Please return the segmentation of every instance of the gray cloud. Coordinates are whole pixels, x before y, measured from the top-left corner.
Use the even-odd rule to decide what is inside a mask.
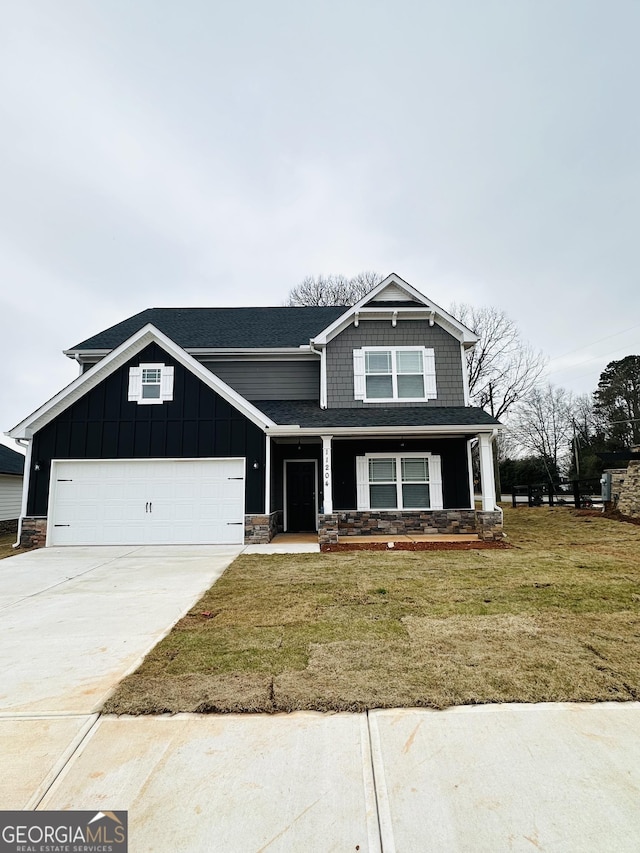
[[[592,390],[607,360],[640,350],[639,328],[598,343],[601,338],[630,326],[640,312],[635,243],[640,193],[636,41],[640,12],[636,3],[556,2],[363,2],[213,4],[188,0],[180,5],[148,0],[91,4],[42,1],[8,6],[0,39],[0,154],[0,263],[3,318],[0,417],[6,430],[76,375],[59,350],[143,308],[154,305],[278,304],[305,274],[323,272],[396,271],[443,306],[454,300],[496,305],[508,311],[530,341],[553,356],[571,354],[549,364],[550,378],[576,391]]]

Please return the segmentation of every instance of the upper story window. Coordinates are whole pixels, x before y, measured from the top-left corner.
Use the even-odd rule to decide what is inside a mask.
[[[437,398],[434,349],[421,347],[367,347],[354,350],[354,397],[366,402],[417,401],[424,401]]]
[[[143,404],[161,404],[166,401],[172,401],[173,395],[174,367],[161,364],[142,364],[137,367],[131,367],[129,373],[128,400]]]

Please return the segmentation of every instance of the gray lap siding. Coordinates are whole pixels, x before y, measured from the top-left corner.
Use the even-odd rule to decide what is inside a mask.
[[[319,399],[320,387],[320,368],[319,359],[313,360],[260,361],[202,360],[203,365],[248,400],[300,400]]]
[[[437,400],[413,403],[398,401],[399,406],[465,406],[460,343],[440,326],[430,326],[427,320],[398,320],[397,327],[393,327],[390,321],[362,321],[358,327],[350,326],[327,345],[327,396],[328,408],[357,408],[396,405],[395,403],[365,403],[354,398],[353,349],[371,346],[417,346],[434,347],[436,366]]]

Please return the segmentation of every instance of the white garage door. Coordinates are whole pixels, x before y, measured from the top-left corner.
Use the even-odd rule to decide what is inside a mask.
[[[53,461],[52,466],[48,534],[48,545],[175,544],[242,544],[244,536],[245,459],[203,459],[155,460],[103,460]]]

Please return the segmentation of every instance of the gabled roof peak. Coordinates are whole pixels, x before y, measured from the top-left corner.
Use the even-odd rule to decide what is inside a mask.
[[[354,321],[357,326],[359,318],[367,315],[371,318],[394,315],[404,312],[414,319],[418,319],[425,315],[432,326],[435,322],[460,341],[465,348],[472,347],[478,339],[475,333],[395,273],[391,273],[359,301],[349,308],[312,340],[313,345],[324,346]]]

